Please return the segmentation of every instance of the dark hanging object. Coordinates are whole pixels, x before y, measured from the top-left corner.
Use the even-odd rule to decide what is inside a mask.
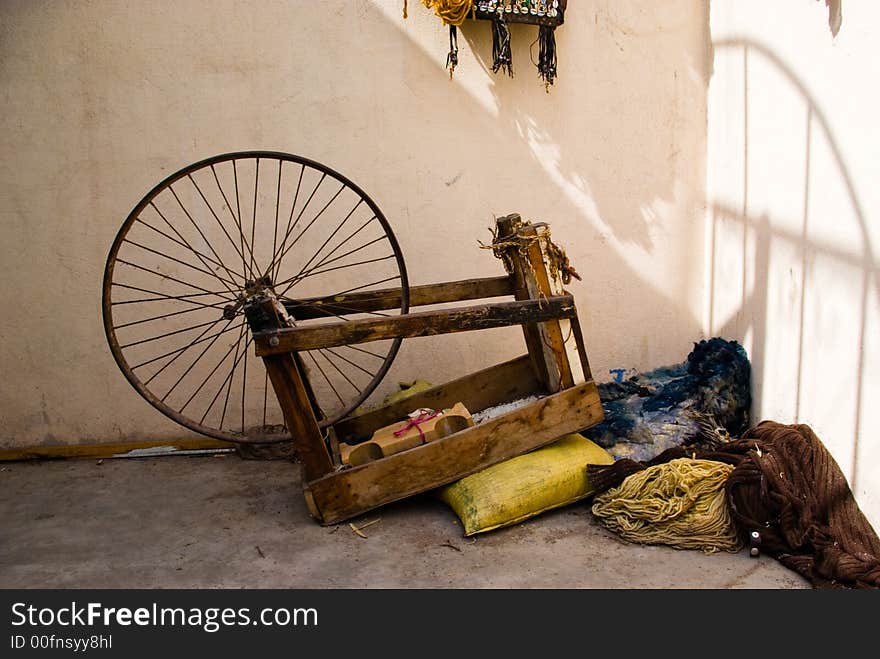
[[[509,29],[503,15],[496,17],[492,22],[493,46],[493,72],[497,73],[499,70],[503,70],[511,77],[513,77],[512,58],[510,43],[510,34]]]
[[[542,24],[539,28],[539,57],[537,66],[540,76],[548,86],[554,83],[557,73],[557,64],[555,34],[554,28]]]
[[[449,31],[450,49],[448,54],[446,67],[449,69],[450,78],[452,78],[454,70],[458,63],[457,31],[457,27],[454,25],[449,25]]]
[[[475,0],[473,4],[473,18],[492,21],[493,38],[493,72],[504,70],[508,75],[513,76],[512,58],[509,27],[509,23],[521,23],[538,26],[539,55],[536,64],[540,76],[547,88],[555,82],[557,75],[557,53],[555,35],[555,29],[564,23],[564,16],[567,6],[567,0]]]

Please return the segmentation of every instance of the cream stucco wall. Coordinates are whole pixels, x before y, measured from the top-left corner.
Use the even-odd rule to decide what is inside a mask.
[[[595,379],[610,380],[609,369],[641,369],[681,361],[704,330],[704,200],[707,84],[710,59],[707,0],[571,0],[566,24],[558,30],[559,79],[548,95],[528,58],[535,28],[513,26],[514,79],[491,73],[490,25],[471,22],[460,31],[460,64],[452,81],[445,72],[447,29],[417,1],[409,1],[409,19],[403,20],[400,0],[162,0],[146,3],[117,0],[5,0],[0,6],[0,79],[2,86],[0,201],[2,296],[0,371],[0,447],[14,447],[178,437],[188,433],[153,409],[129,387],[110,356],[101,325],[101,279],[106,255],[117,229],[137,201],[159,180],[187,164],[215,154],[249,148],[292,152],[327,164],[357,182],[382,208],[400,241],[413,284],[501,274],[501,265],[476,243],[489,240],[493,216],[519,211],[526,219],[546,221],[584,279],[573,283]],[[439,383],[523,353],[521,334],[514,329],[406,341],[383,390],[419,376]]]
[[[880,458],[880,424],[871,407],[880,395],[880,249],[878,168],[880,99],[875,83],[880,72],[873,27],[880,18],[878,2],[843,1],[842,26],[833,38],[825,2],[798,0],[715,0],[712,4],[711,29],[715,53],[709,100],[706,328],[741,340],[749,351],[754,369],[755,418],[810,424],[848,477],[858,502],[875,527],[880,529],[880,479],[876,467]]]

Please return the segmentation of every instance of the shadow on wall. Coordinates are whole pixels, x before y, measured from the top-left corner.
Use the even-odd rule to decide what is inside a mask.
[[[726,95],[731,104],[718,109],[730,119],[727,128],[742,140],[727,139],[710,159],[722,172],[721,190],[712,190],[708,212],[708,327],[711,332],[738,338],[748,347],[753,366],[755,419],[770,418],[789,423],[807,423],[826,439],[856,492],[869,466],[858,464],[867,447],[859,442],[877,429],[864,406],[874,385],[871,364],[872,311],[880,301],[880,277],[865,214],[827,117],[792,69],[768,48],[754,41],[728,40],[715,43],[716,58],[724,58],[730,67],[715,71],[736,92]]]
[[[699,223],[703,210],[703,99],[708,83],[709,33],[691,28],[694,4],[701,8],[708,26],[708,5],[696,2],[640,13],[625,5],[575,6],[556,33],[559,78],[546,95],[536,67],[538,27],[514,23],[510,28],[514,77],[492,72],[492,31],[489,21],[466,22],[458,36],[468,46],[459,53],[460,70],[474,58],[489,81],[487,94],[492,111],[474,120],[483,136],[500,136],[503,147],[488,139],[498,165],[481,189],[491,192],[496,175],[509,188],[533,193],[527,204],[552,221],[576,265],[582,264],[586,281],[573,291],[591,311],[587,338],[597,348],[612,346],[633,361],[615,361],[615,355],[601,356],[597,376],[607,378],[611,367],[646,368],[681,360],[702,332],[699,316],[702,228]],[[646,50],[656,49],[656,56],[646,56]]]
[[[388,177],[391,162],[399,184],[398,208],[383,205],[398,234],[414,286],[441,278],[498,274],[497,263],[477,251],[463,272],[460,254],[488,234],[492,214],[521,213],[525,219],[546,220],[585,280],[570,287],[585,312],[584,327],[596,379],[609,379],[612,367],[645,368],[681,361],[701,334],[703,227],[703,152],[704,96],[708,81],[708,10],[706,2],[675,2],[676,12],[637,11],[631,7],[576,8],[556,32],[560,77],[547,95],[535,67],[537,27],[511,24],[514,78],[491,71],[491,23],[469,20],[459,31],[459,64],[452,81],[442,67],[448,46],[447,31],[436,17],[436,33],[419,36],[416,12],[428,9],[410,4],[408,21],[399,32],[390,20],[380,39],[388,48],[370,65],[390,75],[369,77],[371,98],[398,98],[400,84],[417,92],[399,99],[403,114],[422,119],[389,127],[378,121],[377,144],[410,144],[410,153],[378,153],[384,164],[366,169]],[[425,374],[411,369],[410,363],[441,362],[459,337],[433,337],[428,341],[406,341],[387,381],[410,381]],[[398,79],[383,53],[408,53]],[[442,227],[442,244],[428,237],[423,228]],[[695,5],[703,9],[702,24],[689,13]],[[438,261],[447,263],[448,273],[435,272]],[[658,57],[645,57],[645,50],[658,52]],[[367,179],[366,189],[378,189]]]
[[[492,70],[491,24],[487,21],[468,21],[460,30],[486,75],[494,80],[490,90],[498,112],[495,123],[513,132],[528,149],[529,158],[542,172],[543,183],[554,184],[560,196],[578,206],[578,211],[615,243],[651,254],[661,247],[659,208],[682,206],[685,213],[696,210],[696,201],[679,199],[682,171],[694,163],[683,159],[688,146],[680,143],[691,126],[698,128],[700,120],[687,100],[703,93],[708,84],[709,52],[702,60],[695,58],[694,44],[681,37],[688,23],[680,16],[670,16],[659,10],[642,16],[631,13],[631,8],[598,5],[594,8],[578,4],[570,9],[564,24],[556,30],[559,78],[555,86],[548,87],[549,96],[537,92],[543,85],[536,67],[539,47],[537,25],[510,24],[513,77]],[[645,57],[644,43],[654,43],[658,49],[656,56]],[[698,3],[701,12],[708,25],[708,2]]]
[[[3,322],[11,329],[0,370],[30,374],[16,388],[0,391],[0,408],[20,410],[2,441],[11,447],[180,437],[181,426],[163,418],[127,385],[103,339],[99,309],[102,270],[116,231],[137,200],[170,171],[217,153],[266,148],[294,153],[325,163],[356,181],[383,210],[401,244],[412,285],[499,274],[501,265],[476,243],[487,239],[493,216],[519,211],[525,218],[547,221],[585,281],[572,283],[597,380],[614,368],[646,368],[679,361],[701,334],[702,255],[702,150],[708,40],[707,1],[578,3],[557,34],[559,77],[548,97],[528,55],[535,30],[513,26],[515,78],[480,72],[478,62],[462,60],[453,82],[443,69],[446,33],[430,22],[402,25],[397,3],[367,2],[270,3],[256,13],[231,0],[222,0],[206,25],[195,3],[138,11],[108,11],[99,3],[18,3],[15,19],[5,22],[6,49],[17,54],[5,59],[10,103],[3,145],[18,155],[1,181],[12,212],[3,225],[13,233],[2,259],[10,275],[8,290],[27,290],[36,306],[53,309],[53,323],[36,314],[10,313]],[[450,379],[522,353],[521,333],[516,327],[500,341],[454,335],[406,341],[383,387],[427,376]],[[461,31],[476,56],[491,56],[490,25],[474,23]],[[35,289],[29,277],[36,262],[56,289]],[[14,240],[27,232],[44,240]],[[114,400],[114,414],[108,419],[106,400]],[[64,354],[67,362],[43,357]]]

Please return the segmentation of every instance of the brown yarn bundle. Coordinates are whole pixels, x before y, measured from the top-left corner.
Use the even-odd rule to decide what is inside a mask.
[[[712,450],[695,447],[676,447],[665,451],[646,463],[623,459],[609,466],[588,466],[588,475],[596,494],[617,486],[630,475],[650,466],[681,458],[713,460],[735,465],[725,484],[731,515],[744,540],[753,532],[759,533],[760,550],[803,576],[816,587],[839,588],[880,588],[880,538],[860,509],[843,473],[831,455],[809,426],[802,424],[787,425],[771,421],[763,421],[745,433],[742,438],[727,442]]]
[[[760,535],[760,549],[819,586],[832,587],[880,588],[880,539],[858,506],[845,477],[834,459],[809,426],[803,424],[785,425],[765,420],[746,434],[746,441],[754,441],[755,449],[748,452],[731,474],[726,485],[731,512],[738,526],[745,532],[757,531]]]

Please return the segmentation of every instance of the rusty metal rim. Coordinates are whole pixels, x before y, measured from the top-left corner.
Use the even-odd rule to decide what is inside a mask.
[[[102,288],[102,318],[107,341],[117,365],[133,388],[147,401],[166,416],[181,425],[197,433],[225,441],[237,443],[260,443],[264,444],[288,441],[290,437],[289,433],[249,436],[208,427],[192,420],[164,403],[147,388],[133,372],[126,361],[116,337],[112,319],[111,293],[115,261],[120,248],[130,228],[143,210],[154,198],[176,181],[198,170],[221,162],[258,158],[273,159],[305,166],[332,177],[359,196],[370,208],[380,223],[393,250],[400,276],[401,298],[400,314],[408,313],[410,295],[407,272],[400,247],[388,221],[377,205],[360,187],[340,173],[314,160],[285,152],[253,150],[225,153],[210,157],[191,164],[168,176],[150,190],[129,214],[117,233],[106,260]],[[354,411],[375,389],[387,373],[399,350],[402,339],[394,339],[382,365],[373,378],[353,401],[331,417],[319,420],[319,425],[323,428],[331,426]]]

